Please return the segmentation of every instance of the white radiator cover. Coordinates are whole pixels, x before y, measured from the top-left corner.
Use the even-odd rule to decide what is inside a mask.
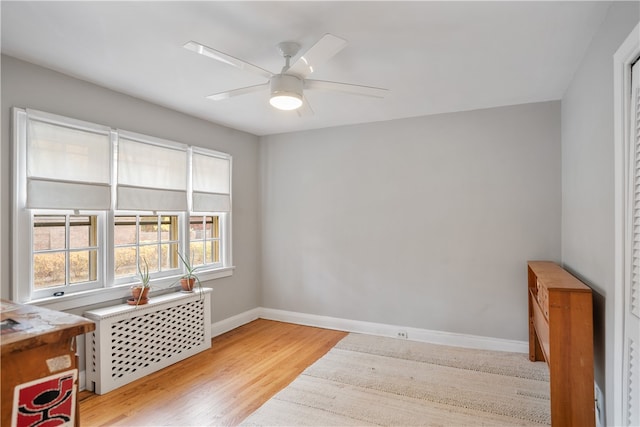
[[[125,304],[88,311],[83,315],[96,323],[95,331],[86,335],[86,378],[87,388],[98,394],[104,394],[115,389],[211,347],[211,331],[210,288],[203,288],[202,294],[198,291],[187,293],[178,292],[151,297],[148,304],[136,307]]]

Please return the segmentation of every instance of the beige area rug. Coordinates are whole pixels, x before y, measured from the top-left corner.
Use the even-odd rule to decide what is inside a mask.
[[[358,334],[349,334],[324,356],[247,418],[241,425],[248,426],[347,426],[379,425],[408,426],[419,425],[442,426],[481,426],[550,425],[549,377],[547,365],[542,362],[529,362],[527,354],[474,350]]]

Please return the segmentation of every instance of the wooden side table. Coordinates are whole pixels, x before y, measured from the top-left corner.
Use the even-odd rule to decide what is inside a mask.
[[[7,300],[1,300],[0,311],[2,325],[1,338],[1,426],[30,426],[48,419],[54,426],[56,421],[70,425],[79,426],[77,398],[78,366],[76,350],[76,336],[92,331],[96,328],[93,322],[83,317],[29,305],[18,304]]]
[[[529,356],[531,361],[545,361],[549,367],[550,379],[551,422],[553,426],[595,427],[593,326],[592,289],[555,263],[547,261],[530,261],[528,265],[529,331]]]

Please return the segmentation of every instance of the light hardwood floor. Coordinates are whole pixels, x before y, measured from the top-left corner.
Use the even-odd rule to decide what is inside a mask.
[[[213,339],[211,349],[101,396],[88,392],[80,392],[80,425],[84,427],[93,426],[188,426],[237,425],[272,396],[286,386],[306,368],[320,358],[348,333],[259,319]]]

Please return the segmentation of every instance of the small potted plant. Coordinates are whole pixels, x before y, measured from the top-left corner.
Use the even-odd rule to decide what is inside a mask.
[[[131,305],[136,305],[136,306],[148,303],[148,299],[147,295],[149,291],[150,287],[150,276],[148,264],[145,258],[143,258],[144,264],[142,268],[139,262],[138,267],[138,275],[140,279],[141,283],[137,285],[131,287],[133,298],[129,301]]]
[[[196,285],[202,294],[202,288],[200,280],[196,273],[196,272],[201,266],[193,267],[193,260],[190,261],[178,251],[178,255],[185,268],[186,273],[181,277],[180,282],[183,292],[192,292]]]

